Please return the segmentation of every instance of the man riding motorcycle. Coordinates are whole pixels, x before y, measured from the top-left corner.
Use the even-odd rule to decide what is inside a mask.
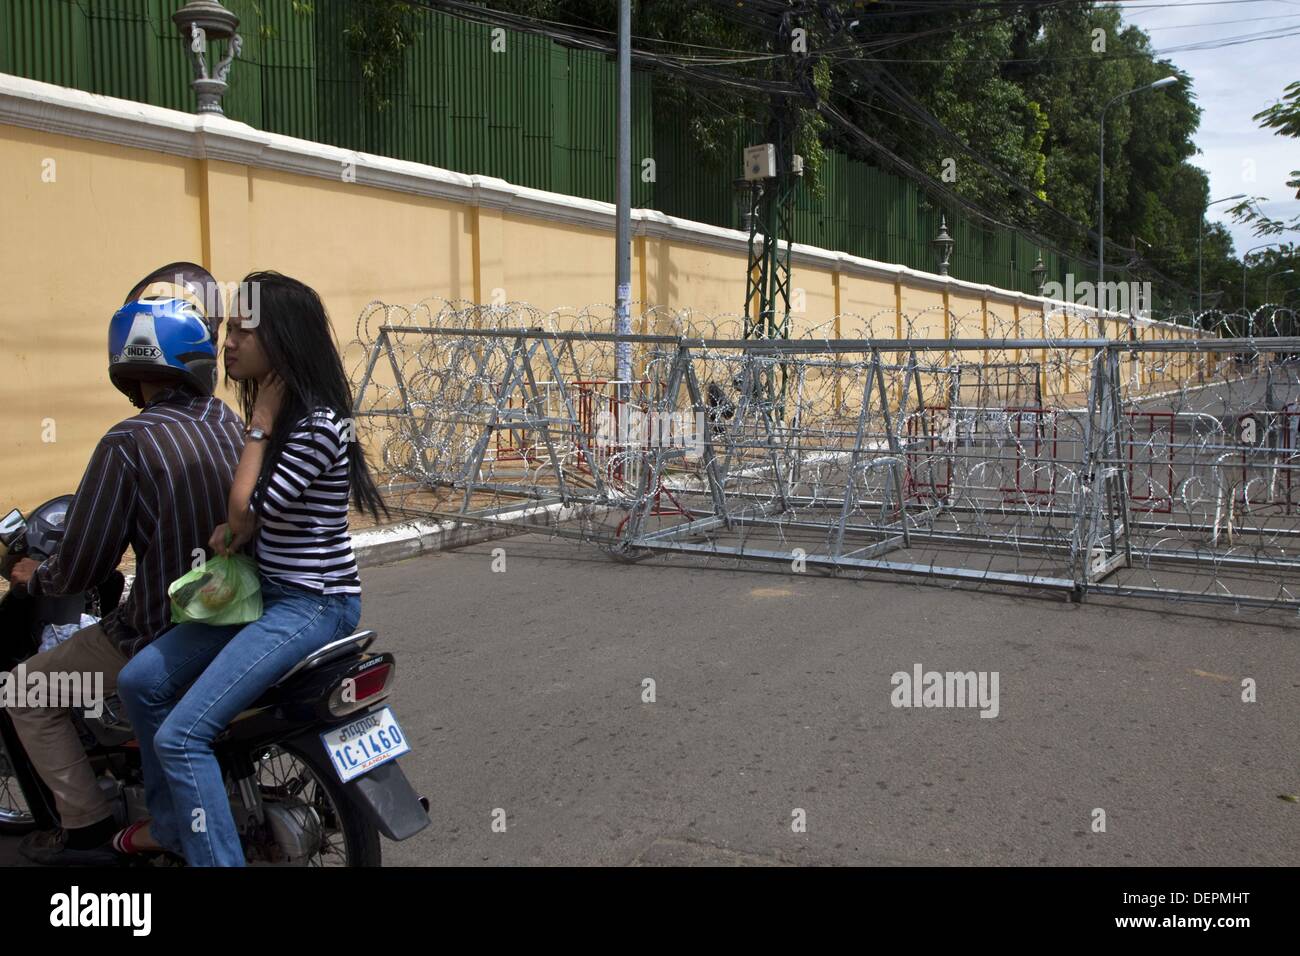
[[[129,544],[136,558],[135,580],[127,597],[104,619],[23,663],[26,677],[60,674],[102,672],[104,695],[115,694],[119,670],[170,625],[169,584],[186,573],[203,554],[212,529],[225,520],[228,492],[243,443],[243,421],[214,394],[217,377],[217,337],[222,323],[217,283],[201,266],[182,262],[164,266],[136,284],[109,323],[109,380],[142,412],[113,426],[98,443],[68,511],[63,539],[57,554],[40,564],[26,558],[15,563],[9,573],[11,583],[36,595],[76,594],[94,587],[116,568]],[[29,759],[53,795],[63,828],[29,834],[19,848],[33,862],[58,865],[103,864],[116,859],[109,843],[117,829],[111,807],[100,788],[70,715],[72,700],[7,708]]]

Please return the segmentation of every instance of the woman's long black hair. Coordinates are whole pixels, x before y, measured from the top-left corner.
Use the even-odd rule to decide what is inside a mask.
[[[259,480],[263,485],[280,456],[292,427],[315,409],[323,407],[333,410],[340,420],[352,421],[352,395],[325,307],[315,290],[301,282],[271,270],[247,274],[241,287],[244,309],[254,306],[255,332],[271,368],[283,383],[283,400],[271,432]],[[358,507],[378,520],[380,511],[389,514],[370,473],[361,444],[355,439],[348,442],[350,495]],[[258,383],[252,379],[238,382],[239,401],[246,421],[250,419],[258,395]]]

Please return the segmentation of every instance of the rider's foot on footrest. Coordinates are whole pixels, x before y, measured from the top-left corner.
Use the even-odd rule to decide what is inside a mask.
[[[21,855],[30,861],[38,864],[52,866],[99,866],[114,865],[119,862],[119,857],[108,843],[90,849],[78,849],[67,846],[67,831],[61,828],[56,830],[38,831],[24,837],[18,848]]]

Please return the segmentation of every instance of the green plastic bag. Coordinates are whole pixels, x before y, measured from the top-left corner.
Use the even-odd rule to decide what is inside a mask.
[[[169,586],[168,593],[171,600],[171,619],[172,623],[195,622],[216,625],[243,624],[258,620],[263,611],[260,583],[255,563],[243,554],[227,557],[218,555],[175,581]]]

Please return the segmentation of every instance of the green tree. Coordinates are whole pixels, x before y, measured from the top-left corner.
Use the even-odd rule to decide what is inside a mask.
[[[350,52],[355,56],[364,91],[368,101],[378,111],[386,110],[392,105],[387,90],[388,83],[403,64],[405,51],[414,43],[417,33],[414,10],[406,0],[350,0],[349,19],[343,30]]]
[[[1099,112],[1111,98],[1172,74],[1180,78],[1178,86],[1121,99],[1106,112],[1106,224],[1109,265],[1137,277],[1167,278],[1182,288],[1183,304],[1191,306],[1196,286],[1197,238],[1209,189],[1205,173],[1191,163],[1199,117],[1189,77],[1155,55],[1146,32],[1123,21],[1119,6],[995,0],[950,5],[710,3],[699,0],[659,0],[635,4],[633,29],[638,51],[709,63],[686,75],[668,69],[656,78],[656,101],[687,124],[704,161],[735,163],[735,145],[763,123],[771,100],[758,86],[790,77],[790,63],[771,54],[782,11],[806,29],[814,75],[802,85],[800,148],[815,176],[822,144],[918,180],[941,202],[969,202],[996,221],[1029,229],[1072,256],[1096,256]],[[494,0],[491,7],[572,25],[612,44],[616,0]],[[815,101],[827,104],[875,142],[871,146],[850,125],[824,121]],[[1228,254],[1217,240],[1204,246],[1207,261]]]
[[[1145,32],[1123,23],[1116,7],[1070,6],[1046,14],[1043,32],[1030,47],[1035,67],[1024,80],[1048,115],[1046,195],[1053,206],[1071,219],[1092,227],[1096,222],[1101,107],[1113,98],[1168,75],[1178,76],[1178,86],[1119,99],[1106,114],[1106,222],[1108,242],[1162,268],[1186,285],[1188,265],[1194,269],[1196,237],[1208,185],[1204,173],[1187,161],[1196,153],[1193,138],[1201,111],[1193,104],[1190,79],[1170,63],[1154,58]],[[1095,234],[1084,238],[1076,228],[1065,231],[1048,217],[1039,216],[1038,227],[1076,250],[1085,238],[1091,254],[1095,247]]]
[[[1251,117],[1259,122],[1261,127],[1274,130],[1276,135],[1300,138],[1300,81],[1289,83],[1280,101]],[[1276,220],[1263,214],[1256,205],[1257,201],[1266,197],[1254,197],[1234,206],[1231,211],[1237,222],[1253,224],[1255,234],[1259,236],[1276,235],[1291,231],[1300,231],[1300,214],[1290,221]],[[1300,170],[1293,170],[1286,185],[1296,190],[1296,198],[1300,200]]]

